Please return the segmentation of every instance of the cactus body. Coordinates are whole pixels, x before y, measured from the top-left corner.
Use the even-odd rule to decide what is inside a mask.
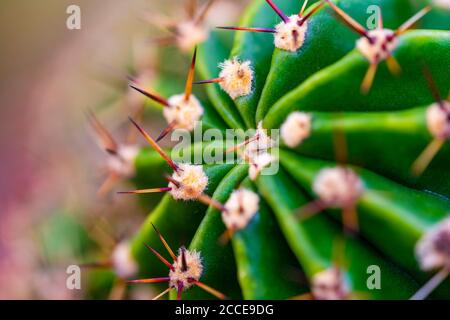
[[[259,194],[259,211],[242,230],[236,230],[224,244],[219,241],[226,230],[219,208],[194,201],[174,200],[169,193],[165,195],[130,242],[131,251],[139,266],[141,276],[154,277],[165,275],[166,271],[141,243],[149,243],[159,252],[165,250],[151,224],[156,225],[168,242],[178,246],[184,245],[201,253],[203,266],[201,281],[232,298],[259,299],[287,299],[310,292],[313,299],[322,297],[313,284],[324,281],[321,277],[334,268],[342,271],[342,284],[347,290],[338,298],[387,299],[409,299],[432,275],[421,269],[416,254],[417,243],[428,232],[447,217],[450,211],[450,144],[446,142],[419,178],[411,174],[411,166],[433,138],[427,125],[426,110],[435,102],[422,71],[424,66],[428,69],[442,98],[446,98],[450,88],[450,36],[449,31],[450,11],[436,7],[418,23],[419,30],[411,30],[398,35],[392,54],[402,70],[399,75],[392,75],[385,61],[380,61],[369,92],[365,95],[360,89],[370,62],[355,45],[359,36],[340,21],[329,4],[313,0],[304,13],[315,12],[308,19],[303,41],[297,50],[274,48],[274,34],[236,31],[233,43],[229,41],[229,31],[221,30],[211,32],[208,40],[199,46],[197,68],[202,79],[218,78],[220,71],[218,64],[234,57],[251,63],[253,76],[250,94],[230,97],[217,82],[203,87],[207,94],[200,99],[204,108],[203,127],[222,130],[256,128],[260,121],[265,129],[279,129],[293,111],[309,114],[310,126],[296,145],[281,143],[279,158],[281,167],[277,174],[260,176],[254,181],[249,180],[249,164],[221,164],[204,166],[209,181],[204,193],[219,203],[225,204],[234,190],[244,187]],[[323,169],[350,165],[361,180],[363,189],[353,205],[321,208],[323,212],[308,219],[299,219],[299,210],[318,200],[313,187],[316,178]],[[401,0],[375,0],[370,2],[382,9],[384,28],[395,30],[424,6],[417,8],[417,1]],[[153,187],[155,183],[154,177],[164,171],[164,162],[152,151],[142,150],[135,162],[137,186]],[[253,0],[239,24],[246,27],[273,28],[282,21],[265,1]],[[334,4],[364,26],[368,17],[366,1],[334,0]],[[369,266],[379,266],[383,284],[380,290],[370,290],[367,285]],[[343,231],[341,225],[349,209],[356,211],[358,229],[353,232]],[[206,141],[188,147],[195,154],[212,147],[219,153],[226,149],[220,140],[212,143]],[[277,0],[277,4],[287,17],[299,12],[301,5],[297,1]],[[197,286],[183,292],[183,299],[206,299],[214,297]],[[336,133],[346,136],[345,163],[336,158]],[[450,282],[446,281],[433,293],[433,297],[450,298]],[[176,291],[172,290],[170,297],[176,298]],[[425,6],[429,1],[418,1]]]

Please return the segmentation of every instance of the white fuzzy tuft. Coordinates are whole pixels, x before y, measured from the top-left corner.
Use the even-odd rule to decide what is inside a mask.
[[[205,41],[208,37],[208,31],[206,27],[201,24],[196,23],[193,21],[186,21],[181,23],[176,27],[177,41],[177,45],[182,51],[187,52],[193,49],[197,45]]]
[[[227,60],[220,64],[219,66],[222,70],[218,76],[223,79],[220,83],[220,87],[233,99],[250,94],[252,91],[252,85],[254,74],[251,65],[250,61],[241,62],[236,57],[230,60]]]
[[[275,159],[270,153],[265,152],[265,153],[260,154],[252,156],[252,157],[249,161],[250,166],[249,169],[249,176],[252,181],[255,181],[260,174],[263,169],[269,166],[270,166]]]
[[[254,136],[250,140],[250,141],[245,147],[242,155],[245,160],[250,164],[249,171],[249,176],[251,180],[255,180],[264,168],[268,167],[275,159],[270,153],[270,149],[275,146],[275,142],[267,133],[267,129],[264,129],[261,121],[258,126]]]
[[[450,0],[434,0],[434,5],[443,9],[450,11]]]
[[[175,129],[184,129],[189,131],[193,130],[196,124],[200,119],[203,114],[204,110],[200,102],[195,96],[191,94],[188,101],[185,101],[185,97],[185,94],[175,95],[169,98],[168,102],[169,106],[163,109],[163,114],[168,124],[175,122],[176,124]]]
[[[114,250],[111,258],[113,267],[116,273],[119,277],[123,279],[127,279],[133,276],[137,273],[138,269],[137,264],[132,256],[128,243],[122,242],[117,245]]]
[[[274,35],[274,43],[277,48],[288,51],[293,52],[297,51],[303,45],[308,27],[308,23],[305,21],[300,27],[299,24],[302,18],[297,15],[292,15],[287,23],[283,21],[278,24],[275,28],[276,32]]]
[[[229,230],[241,230],[245,228],[254,216],[259,210],[259,196],[252,191],[243,188],[234,191],[228,200],[225,205],[226,211],[222,212],[222,220]]]
[[[314,275],[312,282],[312,292],[315,299],[320,300],[342,300],[347,299],[349,294],[349,290],[342,273],[338,268],[330,268],[325,270]]]
[[[174,199],[179,200],[194,200],[199,198],[202,194],[206,188],[208,183],[208,178],[203,169],[202,166],[196,165],[182,164],[178,164],[180,170],[173,173],[172,178],[176,181],[180,183],[178,188],[174,183],[170,182],[169,187],[173,189],[170,192]]]
[[[183,248],[180,248],[178,253],[177,260],[173,264],[174,270],[171,270],[169,274],[170,279],[169,286],[174,288],[178,288],[178,284],[182,284],[183,291],[193,286],[195,281],[197,281],[201,278],[203,271],[203,266],[201,257],[199,252],[195,251],[191,251],[184,249],[184,251],[187,269],[183,271],[182,264],[182,252]]]
[[[436,103],[430,106],[427,110],[426,116],[427,122],[427,126],[429,131],[435,138],[440,139],[450,139],[450,102],[443,101],[444,106],[443,108],[438,104]]]
[[[311,128],[311,115],[306,113],[300,112],[292,112],[288,117],[281,127],[281,136],[285,144],[289,147],[293,148],[299,145],[306,139],[310,136]]]
[[[116,174],[120,177],[129,178],[133,177],[135,173],[135,167],[134,162],[139,151],[137,147],[133,145],[119,145],[117,152],[118,153],[114,155],[110,155],[107,161],[107,166],[109,171]]]
[[[368,31],[368,35],[372,40],[372,44],[367,37],[362,37],[358,39],[356,47],[367,59],[371,63],[378,63],[386,59],[391,55],[398,45],[398,41],[393,31],[389,29],[376,29]]]
[[[275,145],[274,140],[268,135],[267,130],[262,127],[262,122],[260,122],[254,135],[249,143],[245,145],[244,152],[245,157],[250,157],[261,154],[266,152]]]
[[[439,223],[422,237],[418,242],[416,246],[416,255],[422,270],[428,271],[445,267],[450,267],[450,216]]]
[[[313,188],[314,191],[321,201],[326,205],[333,208],[344,208],[355,204],[362,195],[364,191],[363,183],[352,169],[340,167],[330,168],[321,170],[314,181]]]

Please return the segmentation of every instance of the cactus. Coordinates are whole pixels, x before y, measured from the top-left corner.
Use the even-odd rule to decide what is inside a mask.
[[[146,107],[161,110],[168,126],[157,139],[151,137],[139,120],[130,119],[152,148],[139,150],[123,178],[132,179],[140,189],[124,193],[165,193],[139,229],[125,244],[128,251],[113,266],[117,276],[124,265],[136,265],[140,272],[127,278],[132,286],[149,286],[172,298],[193,299],[225,298],[242,299],[396,299],[450,298],[450,282],[447,278],[450,264],[450,229],[448,225],[450,208],[450,167],[448,163],[450,130],[450,103],[445,100],[450,88],[450,10],[446,1],[376,0],[369,2],[355,0],[306,1],[253,0],[237,27],[222,26],[209,32],[208,40],[199,44],[192,57],[184,92],[171,97],[145,89],[132,82],[131,87],[148,97]],[[158,142],[175,129],[193,130],[200,118],[204,129],[254,129],[253,134],[237,143],[228,141],[198,141],[184,148],[195,156],[207,151],[219,154],[235,154],[244,161],[237,163],[181,163],[174,153],[160,147]],[[377,5],[381,10],[374,30],[366,28],[368,5]],[[369,286],[370,269],[380,271],[381,288]],[[264,175],[264,168],[279,161],[279,171]],[[268,129],[280,129],[281,137],[279,146]],[[111,154],[127,161],[114,146],[108,147]],[[156,176],[167,179],[165,186]],[[279,148],[278,156],[271,152]],[[153,199],[155,195],[140,195]]]

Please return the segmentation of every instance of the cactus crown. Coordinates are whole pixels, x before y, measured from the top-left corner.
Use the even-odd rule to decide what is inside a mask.
[[[176,42],[185,52],[194,50],[184,92],[175,92],[166,100],[157,88],[145,90],[135,83],[130,85],[147,97],[146,107],[161,106],[168,126],[155,141],[136,121],[131,120],[153,149],[135,153],[118,146],[96,120],[95,125],[114,161],[110,169],[126,180],[135,174],[138,179],[160,175],[168,180],[167,187],[132,191],[127,193],[167,192],[136,234],[130,236],[129,247],[141,275],[160,276],[162,271],[147,253],[143,242],[157,246],[160,238],[174,261],[170,263],[154,249],[149,249],[170,268],[169,277],[132,281],[148,283],[167,282],[171,297],[201,298],[224,297],[255,299],[284,299],[308,293],[312,299],[349,299],[355,291],[373,299],[409,299],[426,281],[426,272],[431,269],[446,270],[450,267],[447,215],[450,211],[450,179],[442,178],[449,174],[450,104],[442,98],[450,90],[450,38],[449,31],[450,11],[421,0],[422,8],[408,0],[374,0],[381,10],[374,29],[365,29],[367,4],[363,1],[349,0],[305,1],[302,7],[294,0],[254,0],[238,26],[206,31],[202,24],[188,22],[177,25]],[[256,129],[256,134],[230,148],[225,136],[215,141],[198,141],[187,147],[194,155],[213,150],[215,154],[236,153],[242,161],[238,163],[180,163],[159,146],[159,141],[175,129],[195,130],[201,120],[203,129]],[[370,290],[366,285],[367,269],[373,265],[379,266],[385,280],[380,290]],[[337,263],[333,242],[341,236],[346,240],[339,253],[347,263]],[[305,275],[306,281],[299,283],[286,276],[292,266]],[[446,282],[432,293],[437,297],[449,297],[450,285]],[[189,250],[181,247],[175,257],[161,233],[172,243],[188,245]],[[262,170],[277,162],[280,168],[268,175]],[[279,145],[268,129],[281,129]],[[436,287],[426,286],[420,297],[428,296]],[[161,84],[169,93],[172,83]],[[234,44],[228,41],[231,32],[235,37]],[[165,162],[172,169],[165,175]],[[161,230],[154,233],[152,223]],[[165,161],[155,161],[155,154]],[[272,148],[280,153],[275,157]]]

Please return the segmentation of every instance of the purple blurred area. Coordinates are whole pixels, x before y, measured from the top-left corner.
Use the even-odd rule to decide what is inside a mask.
[[[124,85],[136,41],[144,43],[161,32],[151,26],[146,19],[148,12],[162,12],[171,17],[183,10],[182,0],[134,0],[130,1],[112,0],[2,0],[0,6],[0,100],[0,160],[0,299],[60,299],[83,298],[80,294],[65,289],[65,266],[73,260],[72,252],[59,252],[50,259],[45,253],[49,249],[42,246],[46,225],[60,216],[72,217],[81,225],[93,217],[111,222],[121,214],[126,214],[128,223],[120,225],[137,227],[144,216],[135,200],[98,200],[96,192],[104,177],[98,165],[104,160],[104,154],[98,147],[89,131],[85,115],[87,110],[94,110],[113,132],[119,129],[130,112],[118,103],[102,108],[121,93],[116,84]],[[66,26],[68,5],[78,5],[81,9],[81,30],[68,30]],[[213,13],[212,21],[223,18],[224,6]],[[235,0],[218,0],[227,6]],[[151,120],[160,126],[159,119]]]
[[[144,1],[92,0],[67,1],[63,0],[6,0],[0,4],[1,43],[0,84],[0,136],[1,156],[0,177],[0,298],[71,298],[64,290],[51,289],[57,282],[49,276],[50,269],[41,268],[42,263],[34,236],[38,226],[48,217],[61,209],[81,211],[89,204],[96,201],[91,195],[95,193],[98,182],[94,158],[100,154],[87,131],[83,112],[88,108],[94,108],[114,91],[97,77],[107,68],[117,67],[117,74],[123,73],[132,37],[145,25],[139,13],[149,4]],[[70,30],[66,28],[67,8],[71,3],[81,7],[81,30]]]

